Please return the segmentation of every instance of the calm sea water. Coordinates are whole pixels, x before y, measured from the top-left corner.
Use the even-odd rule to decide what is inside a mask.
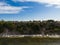
[[[42,45],[60,45],[60,42],[44,42],[46,43],[43,42],[39,44]]]
[[[41,42],[42,41],[36,42],[38,41],[32,42],[34,41],[30,42],[25,42],[27,41],[23,42],[25,41],[20,42],[19,38],[18,40],[13,39],[15,40],[12,39],[10,40],[11,39],[7,40],[6,39],[2,40],[0,38],[0,45],[60,45],[60,40],[56,40],[55,42],[55,40],[51,41],[47,41],[45,40]]]
[[[60,42],[39,42],[41,43],[37,42],[39,43],[35,42],[33,42],[29,43],[31,42],[27,43],[29,42],[24,43],[22,42],[23,43],[13,42],[8,42],[10,43],[3,41],[0,45],[60,45]]]

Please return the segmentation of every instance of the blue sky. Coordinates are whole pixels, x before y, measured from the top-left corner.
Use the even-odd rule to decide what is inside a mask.
[[[60,20],[60,0],[0,0],[0,20],[13,21],[21,21],[34,20],[47,20],[51,19],[56,20]]]

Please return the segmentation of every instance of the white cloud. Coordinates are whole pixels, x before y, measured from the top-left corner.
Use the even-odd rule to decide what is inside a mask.
[[[16,14],[23,10],[25,8],[29,8],[25,6],[22,7],[19,7],[11,6],[7,4],[4,2],[0,2],[0,14]]]
[[[49,5],[47,6],[51,6],[55,5],[55,7],[60,7],[60,0],[12,0],[16,2],[17,1],[26,2],[24,1],[29,1],[41,3],[45,3]]]
[[[7,14],[16,13],[20,12],[23,8],[22,7],[18,7],[6,6],[0,6],[0,14],[5,13]]]

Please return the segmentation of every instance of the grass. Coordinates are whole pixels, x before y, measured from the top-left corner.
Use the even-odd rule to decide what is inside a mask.
[[[23,37],[19,38],[0,38],[0,45],[57,45],[54,43],[56,43],[60,44],[59,41],[60,43],[60,38],[46,38],[34,37]]]

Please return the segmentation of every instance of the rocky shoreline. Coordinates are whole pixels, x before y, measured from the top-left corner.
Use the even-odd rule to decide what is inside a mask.
[[[41,37],[48,38],[46,37],[51,38],[60,38],[60,35],[0,35],[0,37],[8,37],[13,38],[18,37],[16,38],[21,37],[40,37],[43,38]]]

